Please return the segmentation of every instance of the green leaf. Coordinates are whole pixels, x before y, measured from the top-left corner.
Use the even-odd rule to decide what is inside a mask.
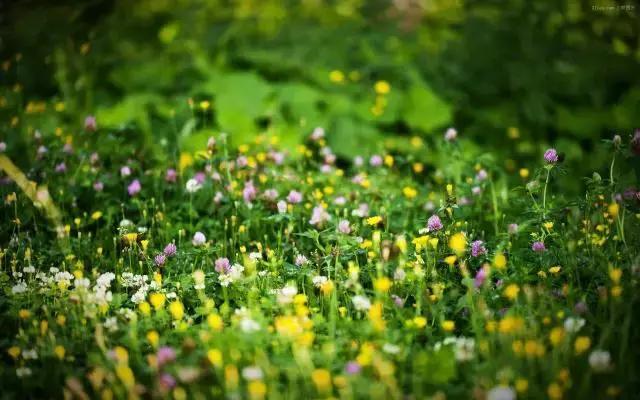
[[[257,132],[256,119],[264,115],[267,110],[267,99],[273,92],[271,86],[258,75],[250,72],[230,73],[218,71],[205,87],[215,95],[215,101],[214,105],[218,124],[222,130],[230,134],[231,140],[237,143],[245,141]]]
[[[426,83],[421,80],[416,80],[407,92],[402,109],[402,118],[412,127],[427,132],[450,123],[452,115],[451,106],[438,97]]]
[[[454,352],[451,346],[445,346],[437,351],[420,351],[413,357],[414,369],[416,375],[421,377],[422,382],[435,385],[447,383],[456,376],[456,364]]]
[[[372,124],[356,119],[348,117],[338,117],[335,121],[327,136],[330,146],[338,155],[350,158],[357,155],[362,155],[376,151],[378,149],[378,145],[382,143],[383,137]]]

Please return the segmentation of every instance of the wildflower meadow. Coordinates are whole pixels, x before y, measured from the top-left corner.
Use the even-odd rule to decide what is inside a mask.
[[[177,70],[165,81],[160,67],[110,73],[97,60],[135,57],[118,37],[133,33],[93,22],[94,34],[51,55],[53,89],[39,89],[30,63],[38,47],[24,47],[4,61],[0,95],[0,399],[9,399],[400,399],[405,400],[636,399],[640,382],[640,183],[640,131],[614,123],[635,116],[619,104],[615,115],[621,117],[590,136],[572,137],[580,125],[558,127],[554,134],[535,133],[536,125],[493,116],[487,135],[478,134],[486,120],[455,109],[476,107],[441,96],[415,68],[320,67],[310,63],[308,76],[297,68],[293,54],[285,68],[262,53],[246,51],[244,63],[202,52],[206,43],[214,54],[240,54],[245,24],[215,42],[191,42],[185,16],[174,9],[176,21],[153,33],[166,48],[147,59]],[[142,2],[112,11],[125,27],[146,15],[167,16],[170,4]],[[304,13],[323,22],[362,23],[338,5]],[[234,7],[233,24],[257,6],[249,2]],[[106,95],[155,88],[114,103]],[[211,80],[195,84],[197,68]],[[194,64],[180,64],[187,49]],[[277,14],[282,25],[292,16]],[[239,47],[230,52],[226,39]],[[118,53],[106,44],[122,45]]]

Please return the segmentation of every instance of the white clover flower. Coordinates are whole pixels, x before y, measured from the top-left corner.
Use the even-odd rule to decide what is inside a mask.
[[[328,279],[326,276],[318,275],[317,275],[312,278],[312,282],[314,285],[314,286],[318,288],[328,281]]]
[[[193,178],[190,178],[186,183],[186,191],[189,193],[194,193],[198,191],[202,188],[202,184],[197,180]]]
[[[29,266],[23,268],[23,272],[26,273],[35,273],[35,267],[33,265],[29,265]]]
[[[255,261],[259,260],[263,258],[261,253],[259,252],[252,252],[249,254],[249,258],[254,261]]]
[[[90,287],[90,280],[87,278],[76,278],[74,282],[74,286],[79,289],[82,288],[84,288],[85,289]]]
[[[13,286],[11,291],[13,295],[14,294],[19,294],[23,293],[27,291],[27,285],[24,281],[20,281],[20,282]]]
[[[401,348],[397,345],[389,343],[385,343],[383,346],[382,350],[386,353],[394,355],[398,354],[400,352]]]
[[[245,317],[240,320],[240,328],[243,332],[248,333],[250,333],[255,332],[260,330],[260,325],[254,320],[248,317]]]
[[[510,387],[506,386],[497,386],[488,391],[486,400],[516,400],[516,393],[514,389]]]
[[[394,272],[394,280],[397,281],[402,281],[405,279],[406,275],[406,273],[404,269],[399,267]]]
[[[115,274],[111,273],[112,272],[108,272],[100,275],[96,280],[96,284],[97,286],[110,287],[111,283],[115,278]]]
[[[22,357],[26,360],[33,360],[38,359],[38,354],[36,350],[37,349],[32,349],[26,350],[25,348],[22,353]]]
[[[284,305],[292,303],[293,301],[294,296],[296,295],[298,291],[296,287],[292,285],[286,285],[278,291],[277,296],[277,300],[279,304]]]
[[[263,377],[263,373],[260,367],[258,366],[249,366],[244,368],[243,367],[242,374],[243,378],[250,381],[251,380],[261,380]]]
[[[118,326],[117,319],[116,317],[110,317],[106,319],[104,323],[104,327],[110,332],[114,332],[118,330]]]
[[[201,246],[205,244],[206,243],[206,239],[205,235],[201,232],[200,233],[199,231],[195,233],[192,240],[192,244],[195,246]]]
[[[370,301],[366,296],[360,295],[356,295],[352,298],[352,302],[356,310],[360,311],[364,311],[369,310],[371,306],[371,302]]]
[[[581,318],[568,317],[564,322],[564,328],[569,334],[576,333],[585,325],[585,320]]]
[[[32,371],[30,368],[26,367],[21,367],[16,369],[16,375],[20,378],[27,377],[32,375]]]
[[[297,254],[295,260],[295,265],[299,267],[306,265],[308,262],[308,260],[306,256],[299,254]]]
[[[205,273],[201,270],[199,269],[193,272],[193,278],[195,283],[194,288],[197,290],[201,290],[205,289]]]
[[[588,360],[591,367],[595,372],[604,372],[610,369],[611,365],[611,356],[608,351],[600,350],[593,350],[589,356]]]

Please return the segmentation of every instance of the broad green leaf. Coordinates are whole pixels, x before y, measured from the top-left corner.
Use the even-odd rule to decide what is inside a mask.
[[[437,96],[425,82],[418,80],[409,88],[404,100],[402,111],[402,116],[407,123],[412,127],[427,132],[446,125],[451,121],[452,113],[450,105],[445,102]]]

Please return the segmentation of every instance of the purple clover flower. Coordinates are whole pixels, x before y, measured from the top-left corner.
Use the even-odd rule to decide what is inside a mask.
[[[532,244],[532,250],[535,252],[539,252],[537,253],[544,252],[546,249],[545,244],[541,241],[537,241]]]
[[[428,219],[427,223],[427,227],[430,232],[433,231],[437,231],[443,228],[443,225],[438,215],[434,214]]]
[[[557,163],[559,161],[559,157],[557,152],[555,148],[550,148],[546,150],[544,154],[544,158],[547,163],[552,165]]]

